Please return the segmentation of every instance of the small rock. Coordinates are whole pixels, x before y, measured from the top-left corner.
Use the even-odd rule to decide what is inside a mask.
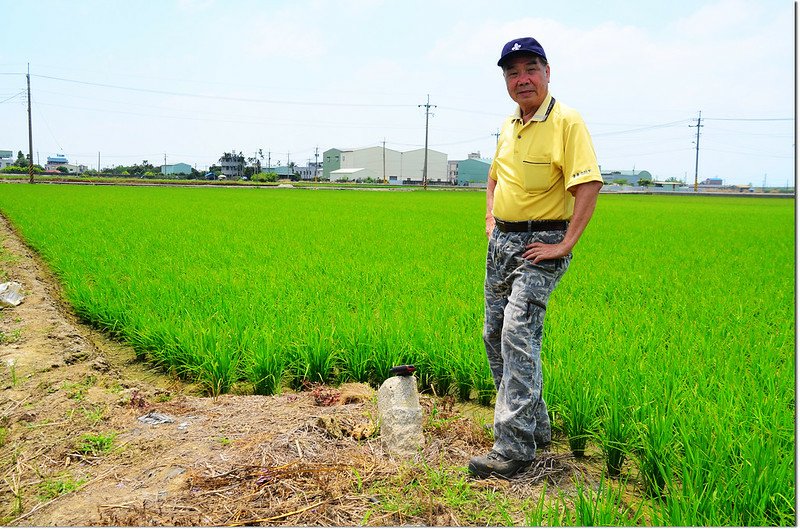
[[[172,467],[167,473],[165,477],[165,479],[170,480],[180,475],[185,473],[186,469],[179,467]]]
[[[19,305],[25,297],[22,294],[22,285],[15,281],[0,284],[0,307],[14,307]]]
[[[171,416],[157,412],[150,412],[138,418],[139,421],[147,424],[156,425],[174,423],[175,421]]]
[[[102,373],[107,373],[112,369],[108,362],[103,356],[99,356],[91,362],[89,367],[94,370],[98,371]]]
[[[91,355],[86,351],[80,350],[75,351],[66,351],[64,358],[64,362],[68,365],[72,365],[76,363],[86,361]]]

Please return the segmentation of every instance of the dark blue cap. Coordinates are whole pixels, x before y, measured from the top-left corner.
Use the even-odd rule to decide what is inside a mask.
[[[502,67],[503,65],[508,59],[518,55],[527,54],[533,54],[539,56],[546,62],[547,60],[544,50],[537,40],[531,37],[523,37],[508,42],[503,48],[500,59],[497,64]]]

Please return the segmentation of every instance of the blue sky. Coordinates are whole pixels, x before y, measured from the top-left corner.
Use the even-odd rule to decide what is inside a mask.
[[[695,157],[693,121],[702,110],[699,177],[720,177],[729,183],[781,185],[794,180],[794,4],[786,0],[744,0],[645,2],[611,0],[582,2],[311,0],[277,1],[196,0],[128,2],[0,0],[4,22],[0,35],[0,149],[28,151],[24,72],[30,62],[35,150],[43,164],[46,156],[64,152],[70,160],[96,167],[98,150],[102,165],[141,163],[185,162],[204,169],[226,151],[271,152],[271,162],[291,160],[302,165],[314,158],[315,149],[385,146],[403,151],[423,145],[426,95],[435,106],[430,123],[430,146],[457,160],[474,151],[493,156],[496,129],[513,109],[496,62],[504,42],[528,34],[542,42],[551,64],[551,93],[581,112],[593,136],[599,161],[603,169],[646,169],[659,178],[694,178]]]

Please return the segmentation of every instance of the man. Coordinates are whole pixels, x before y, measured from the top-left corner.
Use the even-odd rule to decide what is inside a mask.
[[[504,46],[498,64],[502,69],[509,95],[518,105],[517,111],[506,120],[499,139],[487,186],[486,232],[489,239],[486,268],[484,341],[497,392],[494,422],[495,443],[488,455],[471,458],[468,469],[480,478],[495,475],[507,478],[531,466],[537,448],[550,442],[550,425],[546,405],[542,397],[541,343],[544,318],[549,296],[568,267],[572,251],[592,216],[602,181],[591,140],[583,120],[576,111],[556,101],[549,92],[550,67],[542,47],[533,37],[514,39]]]

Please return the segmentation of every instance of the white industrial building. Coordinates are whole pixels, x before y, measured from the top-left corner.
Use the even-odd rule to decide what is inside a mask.
[[[12,159],[13,151],[9,150],[0,150],[0,169],[12,165],[14,160]]]
[[[338,149],[329,149],[323,153],[323,179],[333,181],[365,181],[369,179],[399,184],[422,184],[425,149],[402,152],[387,148],[377,146],[361,149],[342,150]],[[427,180],[429,184],[438,184],[442,185],[451,183],[447,173],[447,154],[428,149],[428,161]]]

